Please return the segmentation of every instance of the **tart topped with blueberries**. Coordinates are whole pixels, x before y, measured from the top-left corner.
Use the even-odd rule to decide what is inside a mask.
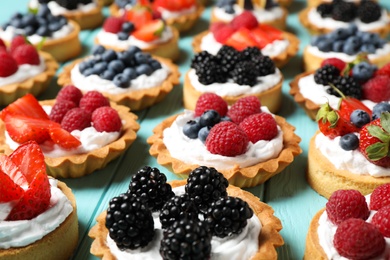
[[[131,46],[127,50],[123,51],[106,50],[103,46],[96,46],[90,56],[77,60],[66,66],[58,78],[58,85],[63,86],[71,84],[77,87],[83,92],[93,90],[101,92],[104,96],[116,103],[130,107],[133,110],[140,110],[162,101],[179,82],[179,78],[180,74],[178,68],[171,60],[151,55],[142,51],[137,46]]]
[[[155,259],[177,259],[181,258],[196,259],[277,259],[277,253],[275,249],[283,244],[283,240],[279,233],[282,227],[280,220],[274,216],[272,208],[250,193],[229,184],[222,174],[213,168],[201,166],[192,171],[187,180],[166,182],[166,176],[156,168],[145,166],[138,171],[132,178],[127,191],[111,199],[107,210],[100,214],[97,219],[97,223],[90,231],[88,235],[94,239],[91,248],[91,253],[103,259],[127,259],[132,258]],[[217,217],[223,208],[224,212],[224,218]],[[129,214],[136,217],[132,219],[125,216]],[[174,246],[179,242],[181,247]],[[179,250],[184,247],[188,250]],[[197,194],[203,194],[202,198]]]

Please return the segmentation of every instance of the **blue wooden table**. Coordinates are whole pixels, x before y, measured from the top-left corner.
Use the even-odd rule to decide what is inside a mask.
[[[306,6],[306,0],[295,0],[289,10],[289,14],[287,22],[289,31],[297,35],[301,42],[299,54],[290,61],[282,70],[285,80],[283,86],[283,106],[278,114],[286,118],[288,122],[296,127],[296,132],[302,139],[301,146],[303,153],[296,158],[294,162],[281,173],[272,178],[263,185],[247,189],[274,208],[276,216],[281,219],[283,226],[281,233],[285,242],[284,246],[278,248],[279,259],[302,259],[304,253],[306,233],[311,219],[318,210],[325,206],[326,200],[310,188],[305,179],[309,141],[318,127],[294,101],[289,94],[289,83],[294,76],[302,72],[302,48],[308,44],[310,37],[308,33],[298,22],[298,12]],[[137,135],[137,139],[123,155],[111,163],[104,169],[79,179],[62,179],[72,188],[77,200],[80,240],[73,259],[97,259],[89,253],[92,240],[87,235],[89,230],[96,223],[95,218],[107,208],[108,203],[111,198],[127,190],[131,176],[140,168],[146,164],[158,168],[167,175],[168,180],[179,179],[157,163],[155,158],[149,155],[149,146],[146,141],[155,126],[167,117],[182,111],[182,85],[176,88],[160,103],[148,109],[136,113],[141,127]],[[181,83],[183,82],[183,76],[188,69],[193,54],[191,44],[193,36],[207,29],[210,15],[210,6],[208,6],[196,26],[189,32],[182,35],[180,40],[181,56],[178,62],[182,74]],[[0,4],[0,24],[5,23],[16,11],[27,12],[27,0],[7,1],[3,0]],[[83,44],[83,51],[82,56],[88,55],[95,36],[99,29],[88,31],[82,31],[79,37]],[[48,90],[38,98],[42,100],[54,98],[59,89],[55,79]],[[390,9],[390,0],[380,0],[381,4]],[[108,9],[104,8],[104,13],[108,16]],[[61,72],[64,63],[62,65],[57,72]]]

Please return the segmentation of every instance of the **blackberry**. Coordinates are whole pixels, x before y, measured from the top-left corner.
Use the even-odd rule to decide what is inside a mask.
[[[247,47],[241,52],[241,56],[242,56],[244,60],[252,60],[252,61],[257,59],[258,57],[263,56],[261,50],[259,48],[255,47]]]
[[[196,71],[196,75],[198,76],[198,81],[203,84],[207,85],[218,82],[219,83],[225,83],[227,80],[227,76],[222,67],[215,61],[211,60],[206,63],[203,63],[202,66],[198,66],[198,67]]]
[[[230,73],[234,68],[236,63],[243,59],[241,53],[232,47],[231,46],[223,45],[216,55],[215,57],[218,61],[222,69],[225,73]]]
[[[176,221],[181,219],[186,218],[194,220],[199,220],[198,215],[198,210],[196,206],[192,200],[191,200],[187,194],[184,194],[180,196],[175,196],[169,199],[164,205],[159,215],[160,221],[163,229],[168,228]]]
[[[333,5],[330,3],[323,3],[317,6],[317,10],[316,10],[321,16],[322,17],[330,17],[332,15]]]
[[[173,223],[171,227],[163,231],[163,236],[160,247],[160,254],[164,260],[169,260],[188,259],[197,260],[210,259],[211,249],[211,240],[212,236],[208,229],[206,222],[188,219],[185,218]]]
[[[167,180],[165,175],[161,173],[157,168],[152,168],[148,166],[143,166],[132,178],[132,180],[129,186],[128,194],[134,197],[138,197],[142,203],[146,204],[149,209],[153,211],[157,211],[161,209],[165,203],[169,199],[174,196],[174,194],[170,185],[171,184],[166,183]]]
[[[114,240],[120,250],[134,249],[146,246],[149,242],[153,240],[154,234],[154,223],[151,211],[142,203],[139,200],[139,199],[128,194],[122,194],[111,199],[107,212],[106,221],[105,225],[109,231],[110,238]]]
[[[257,74],[257,76],[264,76],[272,74],[275,72],[275,65],[271,58],[268,56],[258,56],[257,59],[253,59],[255,66],[255,71]]]
[[[334,80],[339,77],[340,73],[340,70],[336,67],[332,65],[328,64],[316,70],[315,74],[314,75],[314,81],[318,84],[325,85],[329,85],[329,83],[333,83]]]
[[[235,234],[240,234],[245,226],[247,225],[247,220],[253,216],[253,211],[245,201],[237,197],[222,197],[216,201],[211,204],[207,211],[206,220],[213,235],[223,238]]]
[[[203,67],[203,65],[211,61],[215,61],[216,59],[214,56],[206,51],[201,51],[203,52],[196,53],[191,62],[191,68],[197,70],[202,67]]]
[[[255,69],[255,63],[251,61],[241,61],[237,63],[236,64],[236,65],[230,74],[234,82],[240,85],[245,85],[254,86],[257,82],[257,73]]]
[[[341,1],[340,1],[333,4],[332,13],[332,17],[333,19],[338,21],[349,22],[355,18],[356,16],[356,12],[357,6],[353,3]]]
[[[189,196],[195,203],[201,212],[206,212],[208,207],[210,203],[222,197],[228,196],[226,190],[229,184],[226,178],[222,174],[212,167],[200,166],[192,171],[189,175],[185,189],[186,192]]]
[[[381,8],[378,3],[371,1],[362,1],[360,5],[357,10],[357,14],[360,19],[363,23],[370,23],[379,20],[382,14]]]
[[[72,10],[77,9],[78,4],[78,0],[56,0],[54,1],[58,3],[57,4],[65,8],[65,9]]]
[[[362,90],[361,87],[356,81],[353,77],[347,76],[338,76],[333,82],[334,86],[342,92],[345,96],[349,96],[354,98],[361,99],[362,94]],[[328,94],[334,95],[338,97],[340,97],[340,95],[337,91],[332,88],[329,88],[326,90]]]

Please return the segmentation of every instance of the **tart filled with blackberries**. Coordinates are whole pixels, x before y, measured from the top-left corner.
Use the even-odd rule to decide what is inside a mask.
[[[246,259],[277,259],[277,253],[275,248],[283,244],[283,240],[279,233],[282,227],[280,220],[273,215],[273,209],[250,193],[228,184],[224,176],[213,168],[201,166],[193,170],[187,180],[166,182],[166,176],[156,168],[145,166],[136,173],[130,183],[128,190],[118,196],[111,199],[107,210],[98,216],[96,225],[90,230],[89,234],[94,240],[91,247],[91,253],[105,259],[127,259],[135,256],[156,259],[219,259],[223,258]],[[188,250],[182,251],[183,246]],[[175,245],[180,242],[180,247]],[[220,217],[223,209],[223,217]]]

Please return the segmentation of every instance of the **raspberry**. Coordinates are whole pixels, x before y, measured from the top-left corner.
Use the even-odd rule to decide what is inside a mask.
[[[365,198],[359,191],[355,190],[338,190],[333,193],[326,204],[326,211],[331,222],[337,225],[349,218],[359,218],[365,220],[369,217],[369,210]]]
[[[377,75],[385,75],[390,76],[390,63],[387,63],[387,64],[377,70],[376,71],[374,75],[376,76]]]
[[[258,26],[258,22],[256,18],[252,13],[251,11],[244,11],[239,15],[234,18],[231,23],[231,26],[235,29],[237,30],[244,27],[244,28],[251,29],[252,29]]]
[[[18,35],[14,37],[11,42],[10,46],[9,51],[11,54],[15,51],[18,46],[23,45],[27,43],[24,37],[20,35]]]
[[[253,143],[259,142],[257,141],[262,140],[272,140],[278,133],[277,124],[275,120],[271,114],[266,113],[262,112],[263,113],[254,114],[244,119],[239,125],[244,131],[248,136],[249,140]]]
[[[322,67],[326,65],[332,65],[337,68],[340,70],[338,71],[343,71],[346,65],[346,62],[342,61],[341,59],[335,58],[327,58],[329,59],[325,59],[321,64],[321,68]]]
[[[390,205],[383,207],[376,212],[372,219],[372,224],[374,224],[380,231],[385,237],[390,237]]]
[[[377,187],[377,188],[374,189],[370,197],[370,209],[373,210],[378,210],[383,207],[390,205],[390,183],[388,183]]]
[[[213,33],[214,37],[215,38],[217,42],[222,43],[222,44],[226,42],[226,41],[235,31],[231,26],[227,25],[225,25],[218,30]]]
[[[120,32],[122,28],[122,24],[124,23],[124,20],[118,17],[115,17],[111,16],[107,18],[104,23],[103,26],[104,31],[116,34],[116,33]]]
[[[96,109],[92,112],[92,124],[97,131],[100,132],[116,132],[121,130],[122,124],[121,119],[119,116],[118,112],[114,109],[108,106],[104,106]]]
[[[367,81],[362,87],[362,93],[363,99],[367,99],[372,101],[378,103],[382,101],[388,101],[390,98],[390,76],[384,75],[380,75],[372,78]]]
[[[210,132],[206,140],[206,146],[207,150],[214,154],[217,154],[225,156],[236,156],[245,153],[247,148],[248,142],[248,137],[245,132],[234,123],[229,121],[224,121],[211,128]]]
[[[50,120],[58,123],[62,123],[61,122],[66,113],[73,108],[77,107],[75,106],[77,105],[73,102],[68,100],[63,100],[58,102],[56,102],[52,108],[50,112]]]
[[[218,112],[221,117],[225,116],[228,110],[228,105],[226,101],[221,97],[216,94],[212,93],[203,93],[198,99],[196,103],[195,112],[195,117],[201,116],[206,110],[214,110]]]
[[[39,55],[35,47],[29,44],[25,44],[18,46],[12,53],[12,55],[16,61],[19,65],[23,64],[27,64],[36,65],[40,64],[40,60]]]
[[[214,22],[216,23],[212,23],[210,26],[210,32],[214,34],[214,33],[219,31],[221,29],[226,26],[226,23],[222,22]]]
[[[227,116],[230,117],[233,122],[238,124],[242,122],[245,118],[253,114],[260,113],[261,111],[261,104],[259,100],[254,96],[248,96],[238,100],[238,101],[231,106],[227,113]]]
[[[351,218],[342,222],[337,228],[334,238],[333,242],[336,249],[339,254],[349,259],[371,259],[379,255],[384,251],[386,246],[384,237],[380,232],[373,224],[365,222],[364,220],[360,219]]]
[[[104,95],[97,91],[88,91],[80,100],[79,107],[83,109],[88,113],[91,113],[96,109],[103,106],[110,106],[110,104],[107,98],[103,96]]]
[[[72,85],[67,85],[59,91],[56,98],[56,102],[59,102],[63,100],[66,100],[74,102],[78,107],[80,100],[83,95],[81,91],[79,89]]]
[[[17,63],[11,55],[6,52],[0,52],[0,77],[7,77],[15,73],[18,69],[18,65]]]
[[[91,126],[91,115],[82,109],[78,107],[77,107],[68,111],[63,118],[62,122],[61,123],[61,127],[69,132],[71,132],[74,130],[82,130],[87,127]]]

